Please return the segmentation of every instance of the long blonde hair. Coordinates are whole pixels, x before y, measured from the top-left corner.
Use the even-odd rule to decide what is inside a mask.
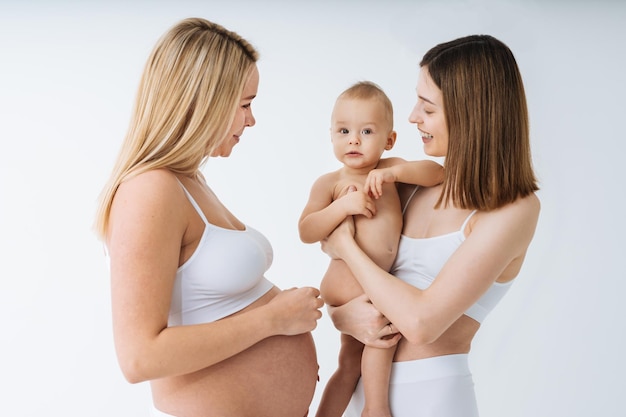
[[[175,25],[161,37],[147,60],[140,83],[129,128],[110,177],[101,194],[95,224],[95,231],[102,240],[106,235],[112,202],[119,185],[124,181],[149,170],[165,168],[177,173],[193,175],[217,146],[224,140],[231,125],[245,84],[254,65],[258,59],[258,53],[248,42],[235,33],[215,23],[199,18],[188,18]]]

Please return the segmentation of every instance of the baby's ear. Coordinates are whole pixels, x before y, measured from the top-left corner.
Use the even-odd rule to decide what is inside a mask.
[[[389,134],[387,140],[387,144],[385,148],[385,150],[388,150],[392,149],[395,144],[397,136],[397,132],[392,130]]]

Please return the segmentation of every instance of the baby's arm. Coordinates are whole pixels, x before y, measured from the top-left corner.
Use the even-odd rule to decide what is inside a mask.
[[[314,183],[307,203],[299,220],[298,227],[301,240],[305,243],[319,242],[326,237],[349,215],[363,215],[370,219],[375,214],[376,210],[375,204],[371,198],[361,190],[354,192],[347,193],[347,188],[341,191],[339,198],[333,200],[333,194],[335,187],[335,178],[328,174],[321,177]]]
[[[372,170],[369,174],[365,182],[364,191],[371,194],[374,198],[378,198],[382,193],[382,187],[383,183],[399,182],[424,186],[428,187],[440,184],[444,178],[444,170],[441,165],[431,160],[405,161],[400,158],[388,158],[386,164],[381,168]]]

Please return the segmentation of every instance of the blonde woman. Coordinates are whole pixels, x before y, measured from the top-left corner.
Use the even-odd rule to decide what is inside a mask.
[[[418,128],[427,155],[445,158],[444,184],[431,187],[405,187],[401,192],[404,220],[397,256],[390,272],[380,269],[353,240],[354,224],[346,220],[323,244],[323,249],[335,258],[343,259],[367,295],[332,309],[331,317],[337,328],[372,346],[386,347],[394,342],[383,338],[398,331],[401,335],[392,366],[389,397],[393,417],[477,417],[478,413],[468,355],[472,341],[482,322],[509,290],[520,270],[535,231],[541,205],[534,191],[538,189],[531,162],[527,107],[521,76],[512,53],[504,43],[488,35],[466,36],[438,45],[427,52],[422,60],[417,86],[417,102],[409,118]],[[371,172],[368,181],[373,197],[381,196],[384,183],[395,181],[397,176],[392,167]],[[350,417],[360,416],[364,405],[363,383],[359,383],[345,414]]]
[[[228,157],[246,128],[256,124],[250,107],[258,88],[257,52],[246,40],[217,24],[198,18],[189,18],[175,25],[160,39],[149,58],[141,80],[131,124],[108,183],[102,193],[96,224],[98,234],[105,242],[110,260],[114,340],[121,370],[130,383],[150,381],[153,400],[152,415],[187,417],[226,416],[306,416],[316,386],[318,365],[310,331],[315,328],[323,303],[316,288],[297,288],[281,291],[263,276],[272,261],[272,248],[264,236],[231,213],[218,199],[199,170],[209,156]]]

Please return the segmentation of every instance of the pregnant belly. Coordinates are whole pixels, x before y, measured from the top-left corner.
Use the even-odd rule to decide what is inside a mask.
[[[220,416],[237,417],[292,417],[305,416],[312,399],[317,381],[318,367],[314,342],[310,333],[293,336],[276,336],[265,339],[246,350],[228,359],[210,367],[191,374],[151,381],[154,404],[160,411],[177,416],[192,417]]]

